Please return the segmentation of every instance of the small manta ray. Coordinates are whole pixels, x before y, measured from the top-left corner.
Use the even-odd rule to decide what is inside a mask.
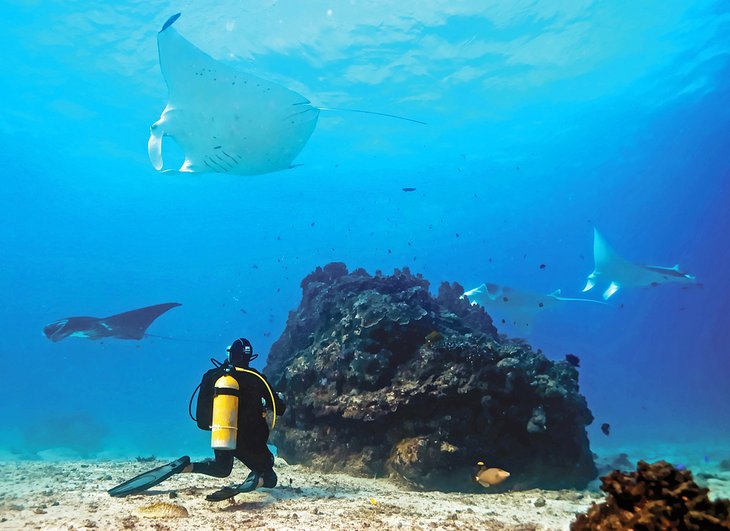
[[[419,123],[423,122],[384,113],[351,109],[327,109],[315,107],[303,96],[283,86],[233,68],[212,58],[179,34],[172,26],[180,16],[179,12],[168,19],[157,36],[160,68],[168,88],[168,102],[158,121],[151,126],[148,144],[148,155],[154,169],[167,173],[206,173],[210,172],[241,175],[257,175],[289,169],[313,133],[321,110],[341,110],[386,116]],[[179,170],[163,170],[162,141],[165,136],[172,137],[185,153],[185,159]]]
[[[525,332],[530,331],[535,317],[538,313],[566,301],[588,302],[606,304],[602,301],[587,299],[562,297],[560,288],[546,295],[517,289],[493,283],[486,283],[464,293],[461,298],[466,298],[473,304],[479,304],[492,316],[498,318],[504,318],[504,322]]]
[[[607,300],[615,294],[621,287],[655,287],[661,284],[677,282],[697,284],[696,277],[681,271],[679,265],[671,267],[656,266],[635,264],[618,255],[599,232],[594,227],[594,270],[588,277],[583,292],[587,292],[600,283],[604,285],[608,284],[602,295],[603,299]]]
[[[146,307],[102,318],[83,316],[71,317],[59,320],[47,325],[44,329],[45,336],[53,342],[57,342],[69,337],[82,337],[94,340],[110,337],[121,339],[141,340],[145,335],[146,330],[157,318],[170,309],[182,305],[178,303],[165,303]]]

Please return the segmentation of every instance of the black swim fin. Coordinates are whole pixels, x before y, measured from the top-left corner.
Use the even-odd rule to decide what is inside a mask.
[[[187,455],[176,460],[141,474],[109,490],[108,493],[113,497],[121,497],[142,492],[160,483],[173,475],[181,472],[186,466],[190,464],[190,459]]]
[[[217,502],[229,499],[239,494],[251,492],[259,486],[260,475],[253,472],[251,472],[245,481],[238,485],[225,487],[205,497],[207,501]]]

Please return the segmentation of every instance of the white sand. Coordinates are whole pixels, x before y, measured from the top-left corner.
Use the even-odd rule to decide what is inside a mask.
[[[406,491],[385,479],[355,478],[341,474],[321,474],[277,460],[278,487],[236,496],[232,501],[213,503],[205,501],[205,495],[223,486],[243,481],[248,471],[238,463],[229,479],[217,479],[195,474],[177,475],[144,494],[120,499],[110,497],[105,490],[161,463],[144,463],[113,461],[65,461],[61,462],[23,461],[0,463],[0,529],[19,529],[68,530],[95,529],[179,530],[196,529],[215,530],[252,528],[282,530],[313,530],[340,529],[350,531],[369,528],[389,529],[530,530],[567,530],[576,512],[583,511],[600,496],[596,493],[569,491],[529,491],[500,494],[454,494]],[[157,519],[135,514],[135,509],[155,502],[167,502],[182,505],[189,513],[189,517]]]

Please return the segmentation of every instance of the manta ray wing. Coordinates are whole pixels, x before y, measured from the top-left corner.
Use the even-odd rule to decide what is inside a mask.
[[[143,338],[147,328],[160,316],[172,308],[182,305],[178,303],[165,303],[150,306],[118,314],[108,317],[99,320],[99,324],[109,331],[109,336],[121,339],[134,339],[138,340]]]
[[[170,93],[168,103],[158,121],[152,125],[148,146],[148,155],[154,168],[163,171],[162,140],[164,136],[172,137],[185,153],[185,160],[179,171],[194,173],[212,172],[243,175],[261,174],[288,169],[309,139],[317,123],[319,111],[303,96],[280,85],[240,71],[213,59],[180,35],[172,26],[179,14],[168,19],[158,35],[159,63]]]

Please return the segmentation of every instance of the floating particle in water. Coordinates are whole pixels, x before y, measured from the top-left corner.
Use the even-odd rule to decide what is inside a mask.
[[[411,192],[416,191],[416,188],[412,187],[406,187],[402,188],[402,191],[407,192]]]
[[[537,305],[541,308],[543,308],[544,307],[544,303],[542,302],[541,302]]]
[[[242,314],[246,315],[244,314],[247,314],[247,312],[244,308],[240,308],[239,310]]]
[[[610,424],[606,423],[603,423],[600,428],[604,435],[608,436],[610,435],[610,431],[611,429]]]
[[[391,254],[392,253],[391,249],[389,249],[387,250],[388,254]]]
[[[455,233],[456,238],[459,238],[460,237],[459,233]]]
[[[489,264],[490,262],[491,264],[492,260],[491,256],[488,260]]]
[[[542,270],[546,268],[546,264],[542,263],[544,264],[540,264],[539,266],[539,270],[540,269]]]
[[[309,225],[313,227],[315,224],[314,220],[313,222],[309,223],[311,224]]]
[[[501,323],[504,324],[506,324],[506,320],[505,319],[501,319]]]

